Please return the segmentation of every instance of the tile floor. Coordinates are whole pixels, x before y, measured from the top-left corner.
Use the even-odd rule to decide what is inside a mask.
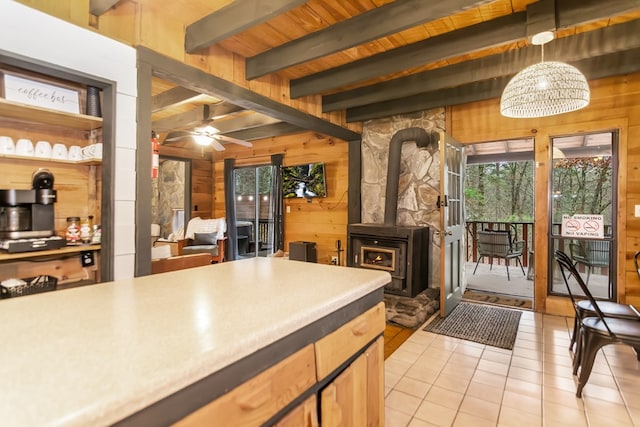
[[[572,319],[524,311],[522,315],[514,350],[507,350],[422,331],[422,326],[385,361],[386,427],[407,426],[462,426],[466,427],[485,426],[541,427],[558,426],[640,426],[640,364],[631,348],[623,345],[609,345],[599,352],[591,377],[584,389],[582,399],[575,398],[576,378],[572,376],[571,355],[568,349]]]

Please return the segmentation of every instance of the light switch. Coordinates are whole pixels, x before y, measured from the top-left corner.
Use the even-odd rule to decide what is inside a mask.
[[[290,206],[286,206],[286,213],[290,213],[291,212],[291,208]]]
[[[640,217],[640,205],[635,205],[635,217]]]

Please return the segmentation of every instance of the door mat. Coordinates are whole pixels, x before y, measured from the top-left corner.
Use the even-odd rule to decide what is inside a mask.
[[[423,330],[438,334],[450,336],[497,347],[511,350],[514,344],[522,311],[514,309],[503,308],[482,304],[461,302],[446,318],[437,317],[426,326]]]
[[[467,289],[463,295],[463,300],[479,301],[504,306],[509,306],[526,309],[532,309],[532,299],[520,298],[508,295],[486,292],[471,290]]]

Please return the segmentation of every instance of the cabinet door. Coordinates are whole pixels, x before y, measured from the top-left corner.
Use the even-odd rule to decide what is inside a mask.
[[[321,393],[321,418],[323,427],[338,426],[382,426],[384,422],[384,406],[383,363],[384,353],[383,338],[380,337],[359,357],[332,381]]]
[[[314,394],[291,411],[278,422],[273,427],[318,427],[319,425],[317,413],[317,404],[316,397]]]

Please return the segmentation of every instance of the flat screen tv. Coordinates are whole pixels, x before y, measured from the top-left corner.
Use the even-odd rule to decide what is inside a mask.
[[[327,197],[326,190],[324,163],[320,162],[306,164],[282,167],[283,198],[300,198]]]

